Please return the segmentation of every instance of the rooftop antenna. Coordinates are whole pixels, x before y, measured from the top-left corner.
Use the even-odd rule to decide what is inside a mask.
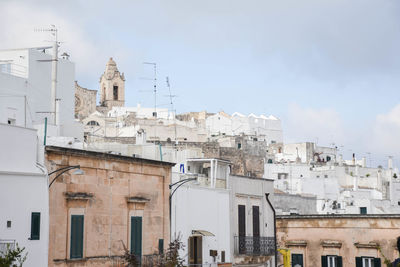
[[[170,100],[171,110],[173,112],[174,126],[175,142],[176,144],[177,140],[177,133],[176,122],[176,118],[175,114],[176,112],[174,108],[173,102],[173,98],[178,96],[176,95],[172,95],[171,90],[169,79],[168,75],[166,78],[166,83],[169,90],[169,96]]]
[[[157,118],[157,67],[156,63],[150,62],[143,62],[143,64],[150,65],[152,65],[154,69],[154,76],[153,81],[154,81],[153,85],[154,99],[154,108],[153,117]]]
[[[56,111],[57,112],[56,104],[57,78],[57,72],[58,50],[58,31],[55,25],[53,24],[48,28],[35,29],[35,32],[50,32],[53,37],[54,37],[53,44],[53,50],[52,59],[50,60],[38,60],[41,61],[46,62],[51,61],[52,63],[52,72],[51,91],[51,112],[53,115],[53,121],[54,125],[57,125]]]

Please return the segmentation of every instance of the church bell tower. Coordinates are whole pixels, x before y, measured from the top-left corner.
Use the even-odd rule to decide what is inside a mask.
[[[100,78],[100,105],[106,107],[110,109],[115,106],[116,107],[121,107],[125,105],[125,81],[124,74],[118,71],[117,66],[113,58],[110,58],[106,65],[105,71]]]

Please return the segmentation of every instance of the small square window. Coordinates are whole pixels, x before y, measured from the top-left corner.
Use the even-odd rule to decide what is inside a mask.
[[[324,175],[324,178],[328,178],[328,175]]]

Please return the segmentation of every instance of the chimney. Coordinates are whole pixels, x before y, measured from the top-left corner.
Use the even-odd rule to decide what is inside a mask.
[[[356,161],[355,157],[355,153],[353,153],[352,158],[352,165],[355,165]]]
[[[362,157],[362,162],[361,167],[365,168],[366,166],[366,157]]]

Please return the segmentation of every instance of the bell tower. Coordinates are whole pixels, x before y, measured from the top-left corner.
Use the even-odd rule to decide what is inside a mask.
[[[106,107],[110,109],[115,106],[117,107],[121,107],[125,105],[125,82],[124,73],[121,74],[117,68],[117,66],[113,58],[110,58],[106,65],[105,71],[100,78],[100,105]]]

